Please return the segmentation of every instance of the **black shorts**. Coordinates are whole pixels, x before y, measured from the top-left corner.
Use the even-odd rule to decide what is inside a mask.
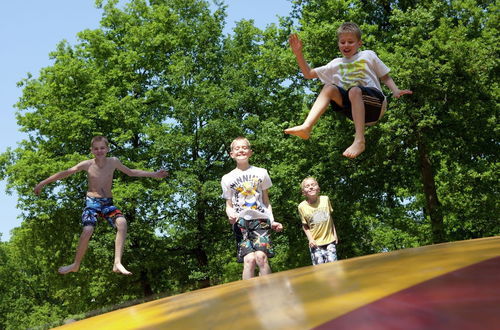
[[[363,102],[365,106],[365,123],[369,123],[376,122],[379,120],[381,112],[385,109],[385,97],[382,92],[377,89],[372,87],[356,86],[361,89],[362,93]],[[346,116],[353,121],[351,103],[349,99],[348,94],[349,90],[354,87],[349,88],[347,91],[341,87],[335,86],[337,87],[342,96],[342,100],[343,106],[338,105],[336,102],[332,101],[330,103],[334,111],[340,112]]]

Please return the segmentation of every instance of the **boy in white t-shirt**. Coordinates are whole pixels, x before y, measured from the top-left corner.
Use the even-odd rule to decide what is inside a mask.
[[[332,208],[328,196],[319,196],[320,188],[316,180],[312,177],[306,177],[301,184],[301,190],[306,199],[299,204],[298,209],[301,218],[303,229],[308,239],[312,262],[315,265],[337,260],[336,247],[338,240],[336,231],[331,214]]]
[[[226,201],[226,213],[235,233],[237,240],[237,256],[238,262],[243,262],[244,266],[242,278],[247,279],[254,277],[256,267],[258,267],[260,276],[272,273],[267,259],[274,256],[269,233],[270,229],[281,231],[283,226],[274,220],[267,190],[273,185],[266,169],[249,165],[249,159],[253,153],[248,139],[241,137],[232,140],[230,155],[236,162],[236,168],[222,177],[221,184],[223,192],[223,197]]]
[[[355,126],[355,137],[352,145],[345,150],[343,156],[350,158],[355,158],[365,150],[365,139],[364,135],[365,125],[370,126],[375,124],[384,114],[387,102],[385,97],[381,90],[379,79],[391,90],[394,97],[398,98],[402,95],[413,93],[409,90],[399,90],[389,74],[390,69],[383,63],[373,51],[369,50],[358,51],[362,44],[360,28],[355,23],[348,22],[341,25],[337,31],[338,39],[338,45],[343,57],[334,59],[327,65],[311,69],[305,59],[302,52],[302,42],[295,33],[288,39],[299,66],[306,79],[318,78],[324,83],[324,87],[318,96],[303,124],[285,130],[285,133],[295,135],[303,139],[308,139],[314,125],[331,103],[334,110],[342,113],[352,120]]]

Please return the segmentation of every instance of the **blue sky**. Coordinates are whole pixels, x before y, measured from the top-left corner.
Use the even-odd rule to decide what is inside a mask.
[[[2,134],[0,141],[0,152],[4,153],[8,147],[14,148],[26,136],[20,132],[16,122],[14,105],[21,95],[21,90],[16,84],[30,73],[36,78],[41,68],[50,66],[49,53],[56,48],[57,44],[64,39],[74,46],[77,42],[76,34],[82,30],[98,28],[102,10],[95,8],[94,0],[17,0],[15,1],[4,1],[0,13],[0,40],[2,47],[0,54],[0,130]],[[278,22],[278,16],[285,16],[290,12],[291,6],[290,0],[226,0],[227,6],[227,33],[231,32],[234,22],[244,19],[254,19],[256,27],[264,28],[269,24]],[[1,241],[8,241],[10,237],[10,230],[20,225],[20,220],[17,218],[21,211],[16,208],[17,199],[16,195],[7,195],[5,181],[0,181],[0,207],[2,211],[0,222]]]

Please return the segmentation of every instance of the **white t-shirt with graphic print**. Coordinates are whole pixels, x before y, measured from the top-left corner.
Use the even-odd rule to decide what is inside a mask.
[[[259,219],[270,219],[272,224],[274,220],[272,215],[264,204],[262,198],[262,191],[268,189],[273,185],[266,169],[253,166],[251,166],[244,171],[236,168],[222,177],[221,184],[223,192],[222,197],[227,200],[228,199],[232,200],[233,207],[238,216],[246,220]]]
[[[325,84],[331,84],[336,85],[345,89],[355,86],[373,87],[382,92],[379,78],[389,73],[390,69],[380,60],[374,51],[368,50],[363,50],[349,58],[337,58],[325,65],[314,69],[321,81]]]

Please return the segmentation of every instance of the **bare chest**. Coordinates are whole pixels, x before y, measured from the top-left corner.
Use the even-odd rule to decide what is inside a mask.
[[[90,181],[96,182],[101,182],[104,184],[112,180],[114,171],[114,169],[113,165],[108,162],[102,166],[97,165],[99,164],[94,163],[90,165],[87,172],[88,172],[88,177]]]

